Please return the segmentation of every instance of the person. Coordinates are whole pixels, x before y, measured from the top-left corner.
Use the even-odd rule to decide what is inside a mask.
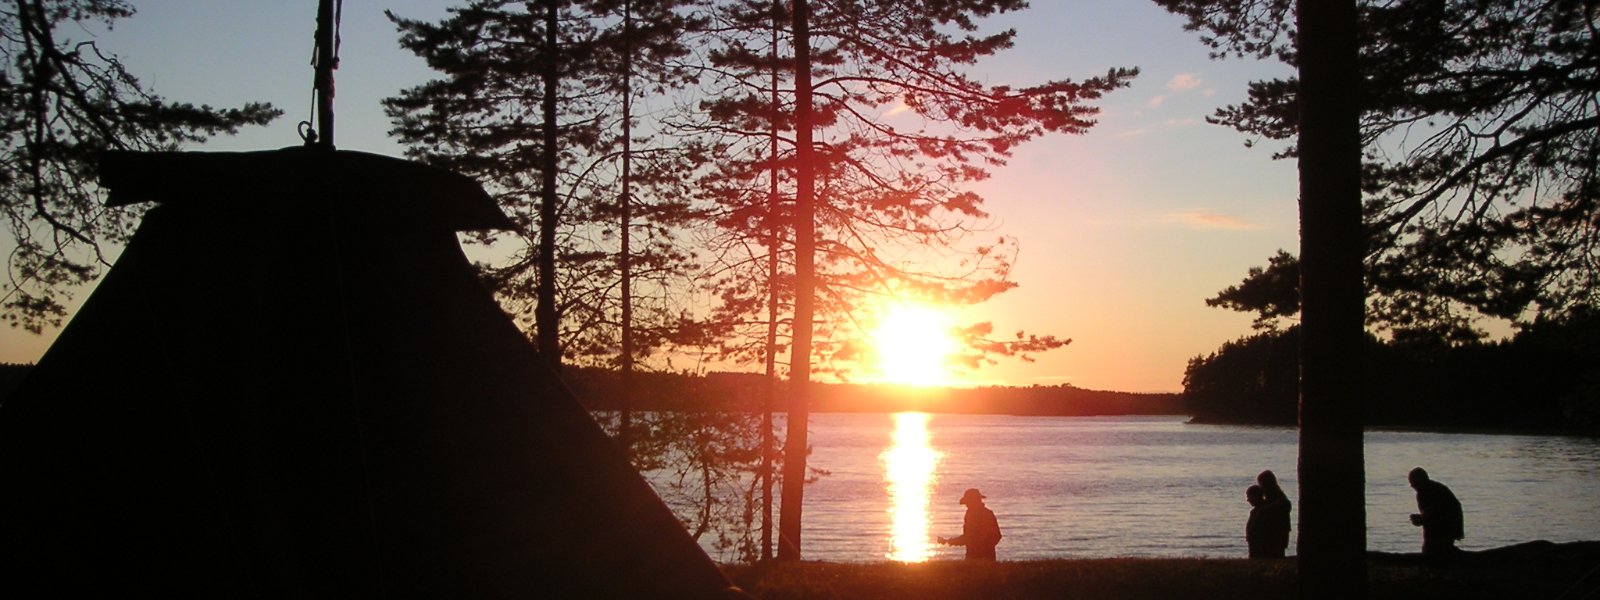
[[[1279,484],[1275,474],[1270,470],[1264,470],[1257,475],[1257,482],[1262,504],[1251,511],[1251,521],[1257,520],[1259,514],[1260,556],[1256,552],[1258,546],[1251,544],[1251,558],[1280,558],[1285,556],[1290,537],[1292,504]],[[1248,534],[1249,525],[1247,522],[1247,543],[1249,543]]]
[[[1457,498],[1447,486],[1431,479],[1423,468],[1417,467],[1410,471],[1408,480],[1415,493],[1419,513],[1410,515],[1412,524],[1423,528],[1423,555],[1429,557],[1445,556],[1458,551],[1454,542],[1464,538],[1464,522],[1462,508]]]
[[[1269,550],[1267,541],[1268,537],[1268,530],[1266,503],[1266,498],[1259,485],[1249,485],[1246,490],[1246,499],[1251,508],[1246,526],[1246,539],[1248,550],[1248,557],[1253,559],[1274,557]],[[1277,558],[1283,555],[1281,551],[1276,554]]]
[[[965,491],[959,502],[967,507],[963,522],[963,531],[961,535],[954,538],[937,537],[937,541],[942,544],[966,546],[966,560],[996,560],[995,548],[1002,536],[997,520],[993,512],[984,503],[985,497],[975,488],[970,488]]]

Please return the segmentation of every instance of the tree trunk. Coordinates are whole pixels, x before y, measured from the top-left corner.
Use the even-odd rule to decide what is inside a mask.
[[[814,198],[815,176],[810,52],[809,43],[808,8],[806,0],[794,0],[792,10],[795,62],[796,199],[794,215],[795,257],[795,307],[791,350],[788,407],[780,515],[778,561],[798,561],[801,557],[801,520],[808,448],[807,437],[809,406],[815,282]]]
[[[1298,553],[1301,594],[1304,598],[1364,598],[1366,586],[1363,442],[1362,438],[1361,353],[1364,337],[1362,266],[1365,244],[1361,220],[1359,107],[1355,2],[1351,0],[1301,1],[1297,4],[1300,121],[1299,146],[1301,234],[1302,322],[1299,480],[1300,522]]]
[[[631,188],[631,89],[633,41],[631,2],[623,2],[624,18],[622,69],[623,73],[621,181],[620,208],[620,248],[619,253],[621,330],[620,367],[620,417],[618,441],[625,454],[631,455],[632,429],[632,405],[634,365],[634,337],[632,291],[631,230],[632,205]]]
[[[782,0],[776,0],[773,5],[772,40],[772,77],[770,82],[771,108],[769,147],[769,192],[766,225],[768,237],[768,299],[768,313],[765,343],[765,385],[762,409],[761,434],[762,438],[761,459],[761,559],[765,561],[773,559],[773,464],[774,460],[773,409],[777,392],[777,375],[776,364],[779,305],[779,260],[782,247],[782,228],[777,217],[780,211],[779,183],[780,179],[778,155],[779,147],[778,113],[781,109],[779,89],[781,74],[778,62],[780,29],[782,25],[783,9]]]
[[[541,104],[543,123],[543,143],[541,161],[542,175],[539,210],[539,232],[537,266],[537,299],[535,311],[536,341],[541,356],[552,370],[559,373],[561,365],[561,351],[559,337],[559,318],[556,302],[556,243],[558,144],[557,140],[558,128],[556,107],[560,69],[560,58],[558,54],[558,0],[544,0],[545,16],[545,53],[543,69],[544,96]]]
[[[774,454],[773,410],[777,393],[776,354],[776,311],[772,309],[769,313],[769,322],[766,347],[766,375],[762,406],[761,435],[761,559],[765,561],[773,558],[773,472]],[[775,268],[769,268],[769,272],[775,272]]]

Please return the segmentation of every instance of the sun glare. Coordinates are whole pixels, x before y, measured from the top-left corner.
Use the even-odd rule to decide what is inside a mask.
[[[877,366],[881,381],[908,385],[929,386],[947,383],[949,378],[946,361],[957,349],[956,342],[951,336],[949,318],[937,310],[923,306],[899,306],[889,310],[870,335],[877,355]]]
[[[936,475],[936,467],[942,455],[931,446],[931,437],[928,430],[929,415],[925,413],[893,413],[894,425],[892,443],[879,457],[883,461],[890,499],[891,534],[889,559],[901,562],[923,562],[929,560],[934,552],[930,536],[930,508],[932,488]]]

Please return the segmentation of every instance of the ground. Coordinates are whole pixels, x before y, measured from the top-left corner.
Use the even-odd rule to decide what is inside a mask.
[[[948,561],[919,564],[872,563],[854,564],[811,562],[724,567],[734,582],[757,599],[970,600],[1113,598],[1126,600],[1181,598],[1188,600],[1292,599],[1297,597],[1295,560],[1197,559],[1077,559],[983,563]],[[1445,564],[1428,563],[1416,554],[1369,553],[1369,599],[1418,600],[1430,599],[1581,598],[1600,597],[1600,542],[1555,543],[1535,542],[1488,551],[1465,554]]]

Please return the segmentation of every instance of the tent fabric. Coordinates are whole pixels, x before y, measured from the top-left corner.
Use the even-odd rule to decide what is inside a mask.
[[[349,151],[288,149],[253,153],[111,153],[102,160],[103,183],[117,202],[157,201],[105,278],[0,413],[0,594],[111,597],[158,593],[167,597],[521,597],[721,597],[733,593],[727,580],[540,358],[478,280],[454,236],[457,229],[505,226],[505,218],[472,180],[405,161]]]

